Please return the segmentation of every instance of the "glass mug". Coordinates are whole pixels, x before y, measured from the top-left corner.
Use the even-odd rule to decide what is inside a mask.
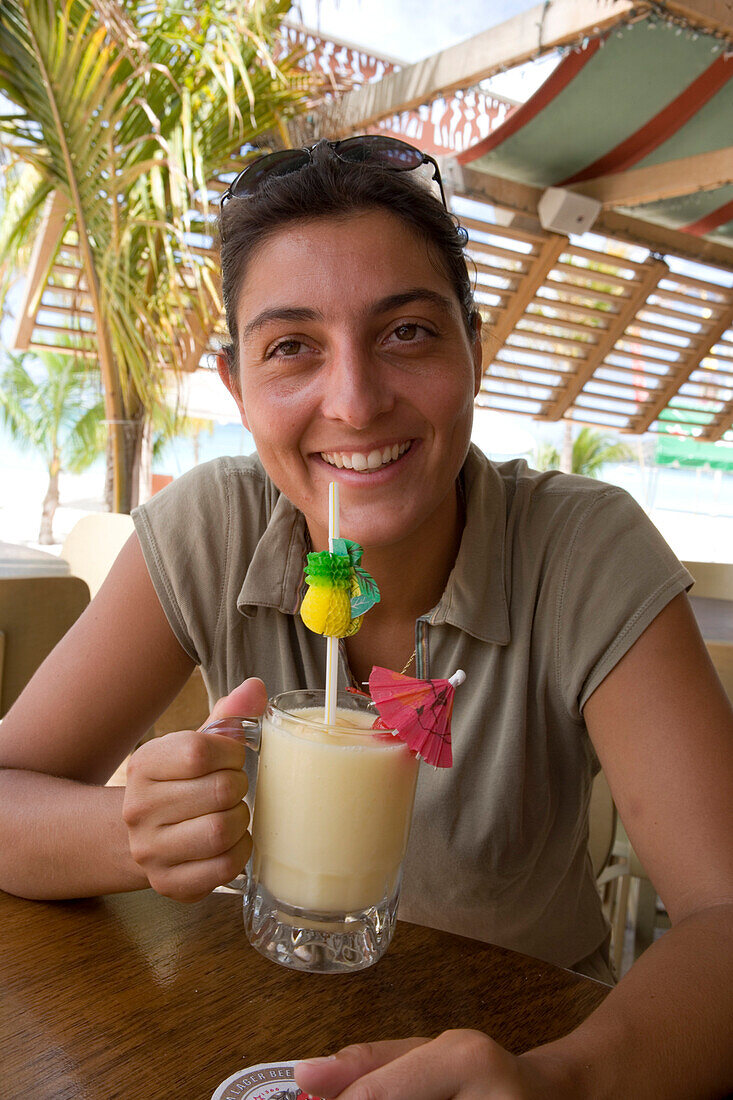
[[[362,970],[376,962],[387,949],[393,936],[401,881],[401,869],[409,834],[418,769],[417,757],[390,731],[372,731],[376,714],[368,698],[350,693],[338,693],[336,723],[328,727],[324,720],[325,692],[299,689],[271,698],[261,719],[226,717],[208,724],[205,731],[229,733],[260,754],[252,820],[253,850],[248,874],[228,887],[244,894],[244,925],[249,941],[262,955],[292,969],[321,973],[341,973]]]

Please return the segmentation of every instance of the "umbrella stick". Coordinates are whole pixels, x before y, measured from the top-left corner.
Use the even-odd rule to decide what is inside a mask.
[[[335,723],[338,685],[338,637],[327,636],[326,668],[325,724],[330,725]],[[329,485],[329,551],[333,552],[334,540],[340,538],[339,509],[339,488],[338,483],[332,481]]]

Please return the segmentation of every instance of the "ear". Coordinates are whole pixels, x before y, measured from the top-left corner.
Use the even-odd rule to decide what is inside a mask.
[[[477,309],[474,314],[474,332],[472,346],[472,353],[474,365],[474,396],[477,396],[480,389],[483,372],[482,322],[481,315]]]
[[[214,354],[218,373],[221,380],[233,398],[237,406],[243,426],[249,431],[249,426],[242,398],[238,381],[232,374],[230,367],[231,358],[224,351],[219,351]]]

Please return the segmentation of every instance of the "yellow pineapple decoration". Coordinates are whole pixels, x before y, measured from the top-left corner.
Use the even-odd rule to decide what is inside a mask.
[[[301,617],[306,626],[315,633],[332,637],[349,637],[359,630],[364,613],[381,598],[375,580],[359,566],[364,549],[355,542],[344,539],[334,539],[332,551],[308,553],[305,572],[308,588],[300,610]]]

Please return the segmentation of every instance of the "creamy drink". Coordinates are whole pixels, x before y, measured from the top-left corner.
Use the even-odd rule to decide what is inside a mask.
[[[286,714],[275,710],[264,717],[253,823],[253,869],[262,884],[283,903],[321,913],[343,913],[375,906],[395,893],[408,836],[418,767],[415,757],[402,742],[387,734],[371,731],[376,713],[338,708],[334,725],[325,728],[322,709],[304,708]]]
[[[244,905],[245,926],[250,943],[262,954],[289,967],[308,971],[337,973],[361,969],[377,961],[389,945],[395,926],[403,858],[407,844],[419,763],[407,746],[388,731],[372,730],[376,715],[365,696],[338,694],[335,723],[324,723],[324,691],[293,691],[270,700],[263,718],[252,826],[253,852]]]

